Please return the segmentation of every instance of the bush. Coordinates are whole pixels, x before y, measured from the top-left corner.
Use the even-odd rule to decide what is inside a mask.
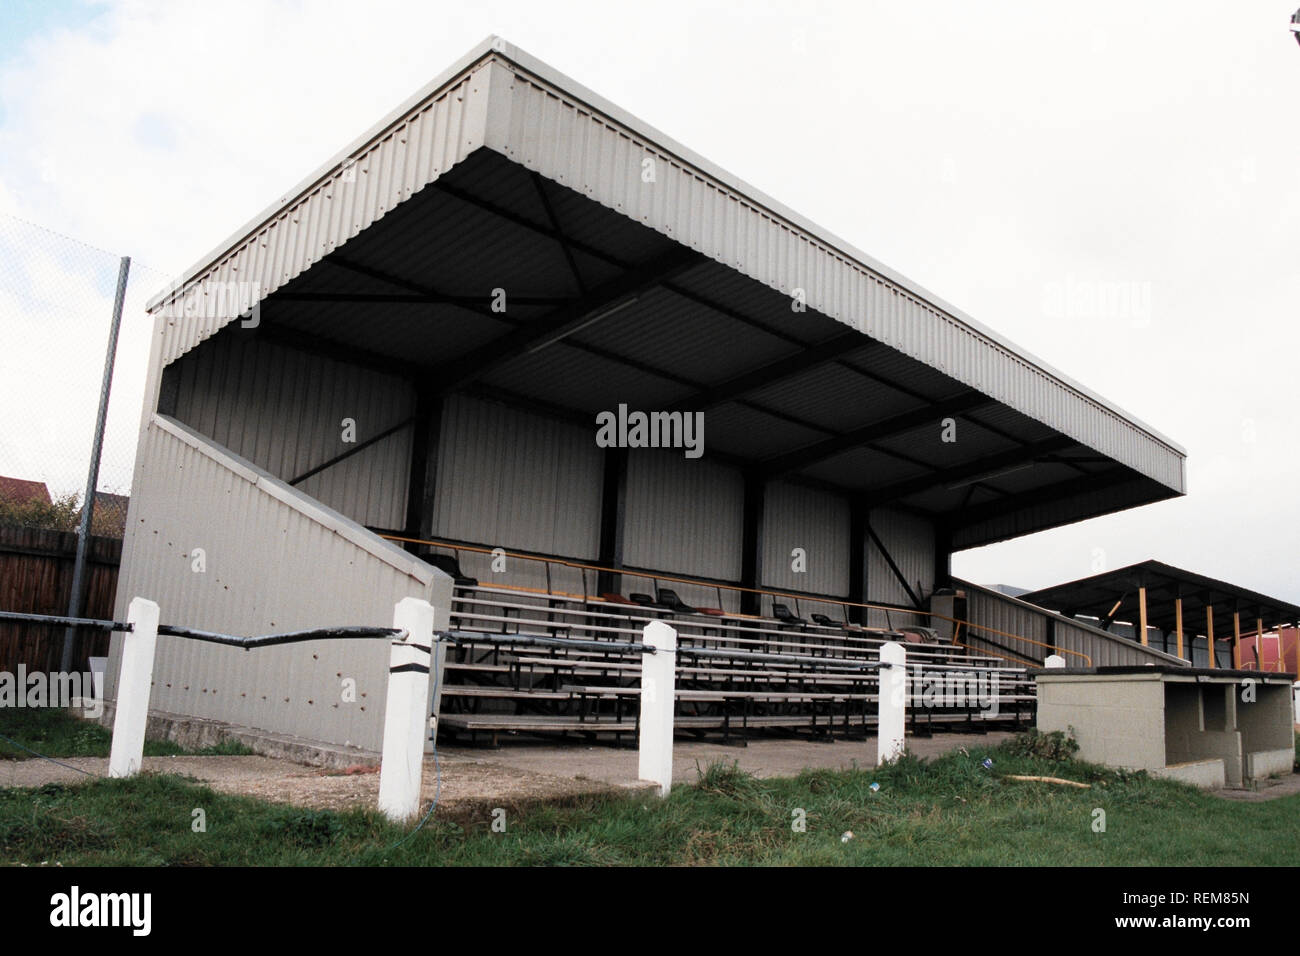
[[[4,525],[65,532],[76,530],[80,519],[80,499],[76,493],[60,497],[49,503],[35,498],[20,502],[16,502],[0,497],[0,525]]]
[[[1043,733],[1032,727],[1029,731],[1017,735],[1008,745],[1012,753],[1023,756],[1036,757],[1048,760],[1061,761],[1073,759],[1079,750],[1079,746],[1073,735],[1072,730],[1069,734],[1058,731]]]

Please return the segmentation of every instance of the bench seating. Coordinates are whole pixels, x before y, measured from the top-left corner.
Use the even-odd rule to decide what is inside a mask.
[[[618,600],[611,592],[604,600],[537,597],[479,587],[455,590],[451,621],[459,642],[447,647],[442,690],[446,702],[439,727],[451,736],[490,736],[495,744],[501,734],[578,734],[591,738],[610,734],[618,743],[636,732],[639,715],[641,654],[615,645],[640,642],[640,628],[649,621],[670,617],[683,653],[678,657],[675,728],[683,733],[745,734],[762,730],[828,735],[867,732],[874,724],[880,673],[850,665],[875,660],[885,641],[932,638],[920,627],[892,631],[839,624],[817,614],[812,624],[782,606],[778,620],[726,613],[708,614],[688,605],[670,588]],[[965,649],[936,643],[915,643],[908,646],[909,671],[939,674],[977,672],[998,676],[1000,721],[1018,720],[1034,706],[1033,679],[1022,666]],[[909,720],[917,733],[934,724],[959,724],[976,729],[994,719],[975,708],[925,708],[920,698],[909,701]],[[597,645],[579,648],[519,645],[509,637],[579,638]],[[710,656],[691,657],[692,648],[709,648]],[[786,655],[785,659],[753,659],[755,654]]]

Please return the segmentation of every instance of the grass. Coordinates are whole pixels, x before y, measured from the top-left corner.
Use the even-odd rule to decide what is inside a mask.
[[[109,757],[112,735],[109,729],[65,711],[53,708],[2,708],[0,712],[0,734],[31,750],[52,757]],[[170,741],[145,740],[144,756],[225,755],[246,755],[254,752],[233,739],[199,750],[188,750]],[[0,759],[25,759],[32,755],[26,751],[0,739]]]
[[[411,828],[395,828],[369,809],[340,812],[303,810],[219,793],[180,777],[156,775],[0,792],[0,862],[77,865],[845,865],[849,866],[914,865],[1292,865],[1300,855],[1300,794],[1260,803],[1229,802],[1170,781],[1114,771],[1053,755],[1060,749],[1023,740],[994,748],[973,746],[926,763],[909,756],[881,770],[810,771],[793,778],[759,780],[726,763],[701,767],[694,785],[676,787],[669,798],[610,796],[585,798],[572,805],[507,811],[505,832],[493,832],[490,807],[453,820],[439,816],[396,849]],[[1010,781],[1006,774],[1046,775],[1090,782],[1092,790]],[[207,832],[193,831],[194,810],[203,809]],[[1098,809],[1105,811],[1105,832],[1094,832]],[[807,826],[803,833],[792,828],[798,809]]]

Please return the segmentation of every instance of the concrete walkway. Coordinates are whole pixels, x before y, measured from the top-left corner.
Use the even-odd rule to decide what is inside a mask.
[[[604,746],[517,743],[499,749],[441,748],[439,751],[440,778],[439,815],[471,817],[496,807],[520,807],[539,802],[566,801],[599,794],[647,790],[650,786],[637,779],[637,751]],[[253,796],[272,801],[335,811],[354,806],[375,807],[378,793],[378,767],[358,766],[344,770],[311,767],[267,756],[152,757],[144,759],[144,771],[181,775],[228,794]],[[739,767],[760,777],[792,776],[804,769],[869,769],[875,763],[875,741],[840,741],[833,744],[784,739],[754,740],[747,746],[678,741],[674,752],[674,780],[688,784],[714,760],[735,761]],[[60,758],[60,765],[45,760],[0,760],[0,787],[31,788],[51,783],[77,784],[107,774],[107,758]],[[909,745],[914,753],[927,758],[963,746],[993,745],[1010,736],[1004,732],[984,735],[939,735],[932,738],[910,738]],[[439,776],[431,759],[425,759],[423,800],[430,801],[439,787]]]
[[[715,761],[735,762],[740,769],[760,777],[794,776],[804,769],[870,769],[876,762],[876,739],[872,738],[822,743],[791,739],[754,739],[746,746],[694,741],[677,741],[674,747],[674,781],[688,783],[697,779],[697,772]],[[498,750],[468,749],[440,749],[440,753],[460,758],[477,758],[520,771],[553,774],[575,779],[585,779],[625,786],[636,782],[638,758],[636,749],[570,744],[514,742]],[[926,759],[962,747],[995,746],[1014,735],[1005,731],[985,734],[942,734],[931,737],[909,737],[906,744],[911,752]]]
[[[1289,775],[1258,781],[1255,789],[1220,789],[1209,792],[1225,799],[1243,802],[1260,802],[1300,793],[1300,773],[1293,773]]]

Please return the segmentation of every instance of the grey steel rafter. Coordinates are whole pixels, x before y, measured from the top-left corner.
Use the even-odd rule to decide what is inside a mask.
[[[860,446],[876,447],[872,443],[910,431],[948,416],[959,415],[966,411],[993,403],[991,399],[970,389],[956,396],[881,420],[813,445],[768,459],[762,466],[764,473],[771,478],[806,467],[811,464]]]
[[[1028,463],[1032,463],[1044,455],[1077,444],[1064,435],[1051,438],[935,471],[929,474],[903,480],[871,490],[868,495],[873,505],[880,505],[930,489]]]
[[[520,356],[537,351],[605,318],[624,302],[628,302],[648,289],[699,264],[703,260],[699,254],[682,247],[674,247],[647,264],[599,287],[578,301],[532,321],[436,369],[433,375],[443,395]]]

